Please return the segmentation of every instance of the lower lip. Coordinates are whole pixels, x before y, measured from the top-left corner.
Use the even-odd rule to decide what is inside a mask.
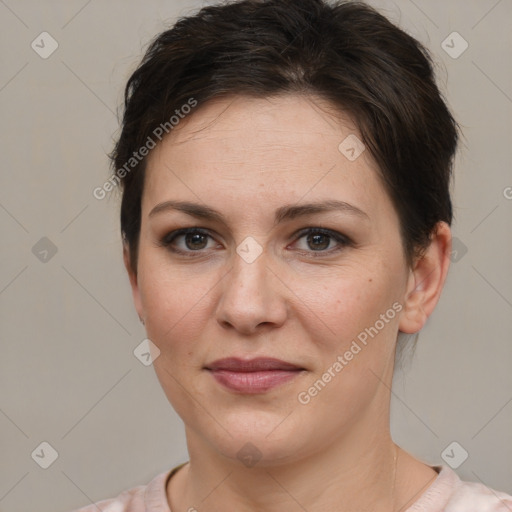
[[[303,372],[300,370],[293,371],[281,370],[273,370],[249,372],[240,372],[224,370],[209,370],[217,381],[228,389],[242,393],[254,394],[257,393],[262,393],[278,386],[293,379]]]

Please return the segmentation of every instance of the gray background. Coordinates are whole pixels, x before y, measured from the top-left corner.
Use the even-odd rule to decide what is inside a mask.
[[[108,178],[107,156],[118,126],[116,115],[124,84],[151,38],[179,15],[191,14],[203,1],[0,0],[1,65],[0,69],[1,143],[0,225],[2,232],[2,255],[0,271],[1,342],[0,375],[0,512],[63,512],[120,493],[188,459],[182,423],[165,398],[151,366],[142,365],[132,352],[146,336],[134,310],[121,256],[117,196],[99,201],[91,193]],[[456,250],[442,299],[419,337],[416,354],[395,377],[392,406],[392,432],[396,443],[430,464],[444,463],[441,452],[456,440],[470,455],[456,471],[460,476],[512,494],[512,342],[512,199],[511,149],[512,89],[510,60],[512,0],[372,1],[381,11],[430,48],[438,65],[439,81],[465,134],[457,160],[454,193]],[[455,30],[470,44],[457,59],[447,54],[440,44]],[[43,59],[30,46],[46,30],[60,45],[49,58]],[[46,440],[59,454],[48,470],[38,465],[49,453],[35,450]],[[461,50],[461,40],[447,39],[452,52]],[[462,450],[456,446],[451,458],[461,458]]]

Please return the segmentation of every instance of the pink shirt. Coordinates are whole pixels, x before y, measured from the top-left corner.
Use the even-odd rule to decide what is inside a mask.
[[[431,467],[440,474],[417,500],[405,512],[512,512],[512,496],[489,488],[480,483],[462,481],[456,473],[449,467],[445,465]],[[124,491],[115,498],[103,500],[72,512],[171,512],[166,495],[166,482],[186,462],[169,471],[159,474],[146,485],[141,485]]]

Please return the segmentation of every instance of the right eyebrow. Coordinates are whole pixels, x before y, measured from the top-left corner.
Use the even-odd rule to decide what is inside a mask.
[[[344,201],[336,200],[323,200],[325,201],[315,202],[297,205],[286,205],[276,209],[274,226],[288,220],[292,220],[299,217],[327,212],[340,211],[369,220],[369,216],[364,211],[353,205]],[[179,211],[196,218],[214,221],[225,224],[227,224],[223,215],[216,210],[208,206],[196,203],[185,201],[165,201],[155,206],[148,215],[151,217],[162,212],[173,210]]]

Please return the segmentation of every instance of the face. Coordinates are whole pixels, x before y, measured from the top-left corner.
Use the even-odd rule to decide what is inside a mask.
[[[161,352],[153,363],[161,386],[197,445],[234,459],[248,441],[262,454],[262,463],[272,464],[298,459],[330,445],[346,433],[386,426],[396,338],[411,275],[404,258],[397,215],[367,150],[354,160],[350,147],[340,152],[339,145],[348,135],[359,135],[349,117],[333,117],[318,98],[291,95],[266,99],[234,98],[208,102],[186,119],[149,154],[143,200],[137,277],[131,276],[135,305],[146,326],[148,336]],[[274,366],[246,368],[215,362],[229,357],[244,361],[270,357],[282,361]]]

